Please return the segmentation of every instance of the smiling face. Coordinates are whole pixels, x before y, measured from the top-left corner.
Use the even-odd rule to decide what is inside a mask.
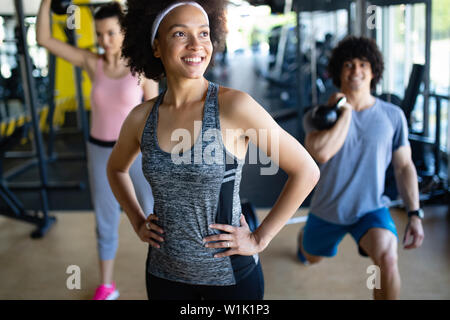
[[[210,62],[213,50],[213,46],[210,37],[210,30],[206,18],[200,9],[190,5],[184,5],[176,8],[165,17],[159,27],[157,37],[154,43],[154,55],[162,61],[167,76],[175,76],[193,79],[202,78]]]
[[[372,72],[371,65],[369,61],[365,59],[354,58],[354,59],[344,62],[342,67],[340,80],[341,82],[341,89],[343,92],[350,91],[355,91],[366,90],[370,92],[370,85],[373,78],[374,77]]]
[[[114,17],[95,20],[95,26],[97,38],[99,45],[104,49],[106,54],[115,54],[120,53],[123,42],[124,37],[119,24],[118,18]]]

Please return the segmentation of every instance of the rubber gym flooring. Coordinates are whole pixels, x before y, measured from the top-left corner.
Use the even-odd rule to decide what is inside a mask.
[[[74,212],[69,213],[54,212],[57,222],[46,236],[39,240],[32,240],[28,235],[34,228],[30,225],[0,217],[0,299],[91,299],[99,279],[94,227],[94,215],[88,211]],[[260,254],[265,280],[265,299],[371,299],[371,291],[365,286],[368,276],[367,269],[371,264],[371,260],[359,256],[353,239],[348,235],[342,240],[337,256],[313,266],[302,266],[296,261],[295,254],[297,234],[301,224],[286,225],[266,249]],[[399,248],[399,266],[402,282],[401,299],[450,299],[450,223],[443,208],[425,208],[426,220],[424,221],[425,241],[421,248],[409,251]],[[119,299],[146,299],[144,268],[147,247],[135,235],[125,215],[122,215],[120,230],[120,241],[115,268],[115,279],[121,295]],[[66,285],[69,276],[66,272],[70,265],[80,266],[81,274],[81,289],[69,290]],[[393,209],[393,216],[401,238],[406,224],[406,218],[403,211]],[[260,220],[267,214],[267,210],[257,210]],[[300,210],[296,215],[306,215],[306,210]]]

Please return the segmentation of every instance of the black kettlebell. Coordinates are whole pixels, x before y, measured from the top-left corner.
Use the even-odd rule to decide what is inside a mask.
[[[51,8],[52,12],[56,14],[61,15],[67,14],[67,11],[68,7],[72,4],[71,2],[73,1],[69,0],[52,0],[51,3]]]
[[[347,101],[345,97],[341,97],[334,106],[321,105],[315,106],[312,111],[311,117],[314,127],[319,130],[324,130],[329,129],[334,126],[340,115],[340,109]]]

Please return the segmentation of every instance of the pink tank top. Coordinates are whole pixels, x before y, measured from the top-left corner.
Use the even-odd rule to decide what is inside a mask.
[[[103,68],[103,60],[101,57],[97,62],[95,75],[95,79],[92,85],[91,98],[91,125],[90,134],[93,138],[104,141],[115,141],[118,139],[121,127],[125,119],[133,108],[142,102],[143,94],[143,89],[139,86],[137,78],[132,76],[131,72],[121,78],[116,79],[107,77],[104,73]]]

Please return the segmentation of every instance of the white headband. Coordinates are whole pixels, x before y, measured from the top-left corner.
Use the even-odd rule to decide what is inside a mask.
[[[191,1],[187,2],[182,2],[176,3],[170,6],[160,13],[156,18],[152,26],[151,40],[151,44],[153,48],[155,38],[160,24],[166,15],[167,15],[174,9],[180,6],[185,5],[190,5],[196,7],[201,10],[204,15],[206,19],[208,24],[209,24],[209,20],[208,15],[201,5],[200,5],[196,2]]]

